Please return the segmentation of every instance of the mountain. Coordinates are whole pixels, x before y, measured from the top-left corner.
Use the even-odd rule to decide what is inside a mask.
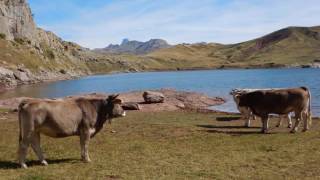
[[[211,43],[207,44],[203,43],[199,44],[182,44],[174,46],[170,48],[153,52],[147,55],[150,59],[156,59],[169,66],[174,66],[181,69],[198,68],[221,68],[228,67],[232,68],[237,67],[277,67],[300,66],[319,66],[320,58],[320,26],[316,26],[314,27],[290,27],[279,30],[256,39],[240,43],[227,45],[217,44]]]
[[[165,40],[159,39],[152,39],[146,42],[142,42],[133,40],[134,41],[129,41],[128,39],[124,39],[120,45],[115,45],[111,44],[105,48],[101,49],[97,49],[95,50],[96,52],[109,53],[113,53],[117,54],[121,53],[138,54],[146,54],[157,50],[171,47]]]
[[[33,15],[29,6],[26,0],[0,0],[0,90],[8,87],[12,87],[21,84],[33,83],[46,80],[68,79],[73,77],[93,74],[115,72],[128,72],[162,70],[201,69],[226,68],[250,68],[273,67],[320,67],[320,26],[310,27],[290,27],[279,30],[256,39],[240,43],[227,45],[214,43],[181,44],[173,46],[169,45],[166,41],[159,39],[152,39],[146,42],[132,41],[126,39],[119,45],[111,45],[102,49],[91,50],[72,42],[65,41],[52,32],[37,27],[33,19]]]

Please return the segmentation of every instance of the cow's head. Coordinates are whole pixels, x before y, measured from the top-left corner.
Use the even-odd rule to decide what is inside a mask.
[[[108,113],[108,117],[111,118],[122,117],[126,116],[126,113],[122,107],[122,100],[118,98],[119,94],[115,95],[111,95],[107,98],[106,102],[107,102]]]
[[[248,105],[247,94],[239,94],[235,96],[237,96],[236,99],[237,97],[239,104],[238,102],[239,107],[243,107],[246,106],[247,108]]]

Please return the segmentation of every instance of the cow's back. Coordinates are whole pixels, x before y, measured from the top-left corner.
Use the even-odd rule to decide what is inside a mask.
[[[32,100],[28,101],[24,101],[22,106],[19,111],[20,116],[24,116],[21,120],[27,122],[20,122],[25,125],[32,124],[35,131],[38,131],[49,136],[56,137],[63,137],[73,135],[77,133],[78,127],[81,122],[82,118],[82,111],[73,100]]]
[[[261,113],[266,113],[285,114],[293,111],[296,112],[302,111],[304,109],[308,107],[309,97],[308,90],[305,88],[294,88],[290,89],[286,89],[268,90],[255,91],[255,92],[248,93],[248,100],[251,107],[250,108]]]

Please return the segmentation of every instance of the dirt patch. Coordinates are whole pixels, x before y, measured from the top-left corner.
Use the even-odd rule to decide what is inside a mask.
[[[144,91],[137,91],[125,93],[120,94],[120,98],[125,102],[134,102],[139,103],[140,111],[145,112],[173,111],[184,109],[202,111],[206,111],[209,106],[221,105],[221,104],[225,103],[225,100],[219,97],[210,97],[204,94],[195,92],[177,91],[173,89],[161,89],[156,92],[161,92],[165,97],[164,103],[146,104],[142,96]],[[23,99],[27,99],[29,97],[18,97],[20,98],[15,98],[0,100],[0,108],[3,108],[13,110],[17,110],[18,105]],[[77,98],[81,97],[94,98],[106,98],[109,94],[100,94],[94,93],[92,94],[87,94],[75,96],[69,96],[64,98]]]

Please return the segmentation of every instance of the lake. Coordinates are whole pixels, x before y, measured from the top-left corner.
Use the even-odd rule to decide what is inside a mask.
[[[234,88],[274,88],[295,87],[306,86],[310,88],[312,95],[312,110],[315,116],[320,116],[320,69],[244,69],[242,70],[212,70],[190,71],[160,72],[126,73],[91,76],[78,79],[33,85],[21,86],[17,88],[0,94],[0,98],[6,98],[24,96],[45,98],[53,98],[86,93],[99,92],[109,92],[107,93],[124,92],[139,90],[169,88],[173,88],[178,90],[193,91],[205,93],[211,96],[219,96],[224,98],[228,101],[224,105],[215,107],[215,109],[234,112],[236,108],[231,96],[229,94],[230,90]]]

